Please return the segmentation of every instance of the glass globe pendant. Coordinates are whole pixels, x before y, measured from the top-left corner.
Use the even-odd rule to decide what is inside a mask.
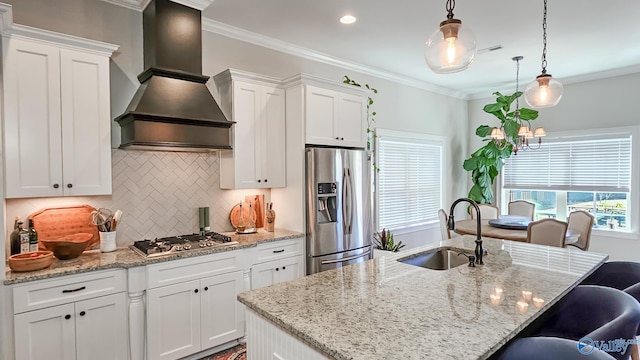
[[[431,70],[437,73],[445,74],[458,72],[467,69],[474,59],[477,51],[477,45],[475,36],[470,30],[462,25],[462,21],[458,19],[454,19],[453,9],[455,6],[455,0],[448,0],[446,7],[448,13],[447,20],[441,22],[439,28],[428,39],[425,44],[424,56],[427,63]]]

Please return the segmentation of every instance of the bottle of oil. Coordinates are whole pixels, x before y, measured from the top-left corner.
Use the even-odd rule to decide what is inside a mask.
[[[24,222],[20,221],[18,222],[19,232],[18,232],[20,243],[20,253],[25,253],[29,252],[29,231],[23,228],[23,223]]]
[[[14,229],[10,235],[11,251],[11,255],[13,255],[20,254],[20,244],[19,229],[18,225],[20,220],[19,217],[15,217],[14,224]]]
[[[33,219],[29,219],[28,222],[29,243],[29,251],[32,252],[38,251],[38,235],[34,227]]]

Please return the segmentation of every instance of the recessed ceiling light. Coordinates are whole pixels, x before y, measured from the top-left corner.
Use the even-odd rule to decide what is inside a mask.
[[[351,15],[346,15],[340,18],[340,22],[344,24],[352,24],[356,22],[357,18]]]

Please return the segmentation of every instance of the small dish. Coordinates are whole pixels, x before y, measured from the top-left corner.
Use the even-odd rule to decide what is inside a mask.
[[[36,251],[34,252],[30,252],[13,255],[9,257],[8,264],[12,271],[17,272],[22,272],[40,270],[49,267],[55,260],[52,251]]]
[[[256,233],[257,231],[257,229],[255,228],[248,228],[246,229],[241,231],[238,229],[237,229],[234,231],[238,234],[247,234]]]

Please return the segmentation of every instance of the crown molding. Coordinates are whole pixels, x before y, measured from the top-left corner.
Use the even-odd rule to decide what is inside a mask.
[[[336,57],[259,34],[203,17],[202,22],[203,31],[206,31],[274,50],[307,59],[327,64],[374,76],[383,79],[424,90],[455,98],[466,100],[469,96],[462,92],[456,91],[395,73],[390,72],[380,69]]]
[[[8,33],[10,29],[13,25],[13,21],[12,6],[4,3],[0,3],[0,34]]]
[[[100,0],[115,5],[125,7],[137,11],[141,12],[148,5],[151,0]],[[173,2],[196,9],[202,11],[212,4],[216,0],[170,0]]]

